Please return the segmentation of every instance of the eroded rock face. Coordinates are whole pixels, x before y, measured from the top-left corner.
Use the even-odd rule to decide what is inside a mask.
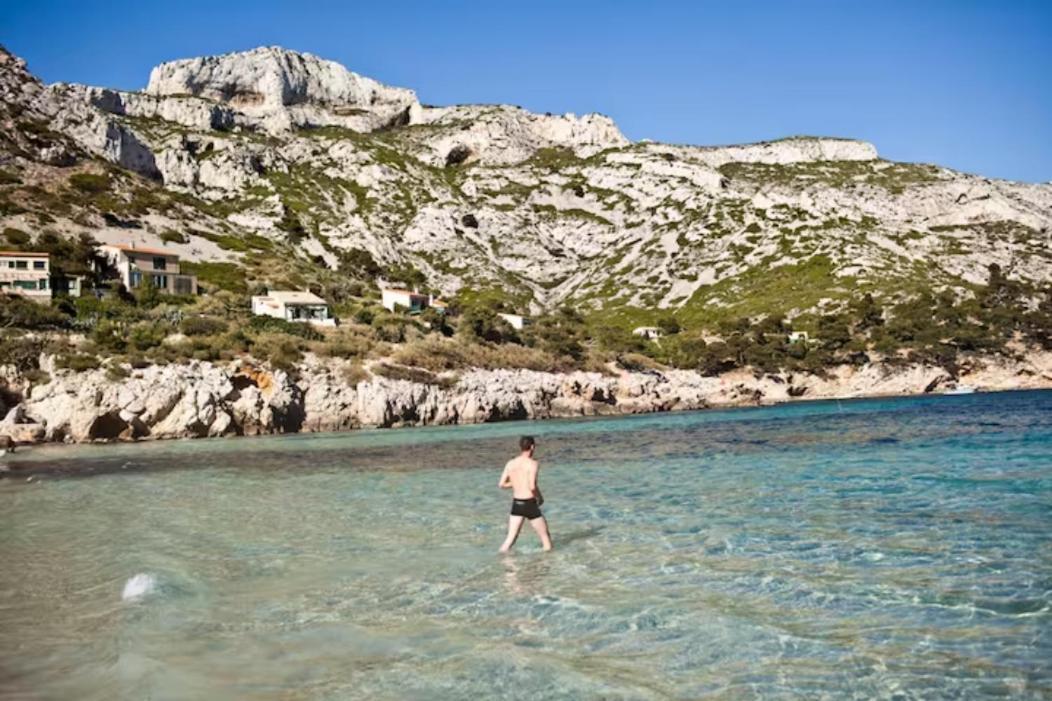
[[[456,165],[468,161],[475,161],[488,165],[507,165],[525,160],[541,148],[565,148],[585,158],[605,149],[624,146],[630,143],[610,118],[599,114],[575,115],[542,115],[506,105],[461,105],[457,106],[424,109],[420,121],[433,128],[434,134],[426,143],[427,150],[420,155],[427,161],[438,166]]]
[[[217,102],[259,119],[260,124],[270,131],[283,131],[295,126],[335,124],[367,130],[393,122],[411,123],[421,108],[412,90],[387,86],[348,70],[336,62],[276,47],[261,47],[251,51],[173,61],[159,65],[152,70],[146,91],[149,95],[170,97],[187,95]]]
[[[57,369],[48,357],[42,365],[53,379],[46,385],[35,386],[27,399],[9,410],[0,425],[0,434],[22,443],[45,441],[82,442],[335,431],[357,428],[483,423],[495,421],[645,413],[773,403],[802,399],[897,396],[943,390],[957,382],[982,389],[1052,388],[1052,353],[1035,351],[1025,361],[1002,359],[979,362],[957,379],[941,368],[921,365],[903,367],[872,363],[860,367],[842,366],[824,378],[807,375],[762,375],[740,370],[713,378],[687,371],[604,374],[581,372],[558,374],[521,370],[472,370],[463,373],[451,388],[374,376],[353,386],[344,381],[344,362],[307,357],[293,380],[289,374],[242,362],[220,365],[200,361],[137,370],[120,382],[109,381],[104,370],[76,373]]]

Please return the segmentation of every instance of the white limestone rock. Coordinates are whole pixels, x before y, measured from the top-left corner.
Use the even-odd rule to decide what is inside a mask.
[[[257,120],[261,126],[273,133],[285,132],[294,127],[337,125],[365,132],[393,122],[410,123],[418,116],[420,106],[413,91],[384,85],[372,79],[353,73],[334,61],[324,60],[308,53],[300,53],[276,47],[261,47],[250,51],[173,61],[159,65],[152,70],[146,92],[155,96],[191,96],[208,99],[231,107]]]
[[[534,114],[520,108],[506,105],[464,105],[424,109],[420,121],[429,128],[414,135],[425,148],[420,157],[435,165],[446,165],[455,149],[465,149],[466,159],[489,165],[511,164],[525,160],[541,148],[566,148],[583,157],[587,157],[605,149],[626,146],[629,142],[610,118],[597,114],[589,114],[578,117],[572,114],[558,116]]]

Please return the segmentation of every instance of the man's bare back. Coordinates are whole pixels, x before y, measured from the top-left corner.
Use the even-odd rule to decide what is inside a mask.
[[[539,509],[544,500],[538,485],[539,464],[533,457],[536,443],[532,437],[524,436],[519,441],[521,454],[507,463],[501,475],[498,486],[503,489],[512,488],[513,499],[507,537],[500,549],[501,552],[508,552],[517,538],[524,520],[529,520],[530,524],[541,539],[543,549],[547,551],[553,549],[547,523]]]

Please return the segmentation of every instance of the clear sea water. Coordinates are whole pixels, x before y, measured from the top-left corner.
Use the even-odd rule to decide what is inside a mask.
[[[19,476],[0,480],[0,699],[509,699],[1050,698],[1052,690],[1052,391],[825,403],[624,418],[123,445],[40,448],[9,460]],[[543,487],[556,550],[544,555],[534,535],[525,530],[513,556],[498,556],[510,498],[495,483],[521,431],[538,435]]]

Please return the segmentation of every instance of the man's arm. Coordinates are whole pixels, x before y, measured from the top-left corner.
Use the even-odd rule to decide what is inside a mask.
[[[538,483],[539,469],[539,463],[534,462],[530,473],[531,485],[531,489],[534,496],[538,500],[538,505],[543,504],[543,497],[540,491]]]
[[[508,468],[507,464],[504,469],[498,482],[498,488],[504,489],[511,488],[512,486]]]

